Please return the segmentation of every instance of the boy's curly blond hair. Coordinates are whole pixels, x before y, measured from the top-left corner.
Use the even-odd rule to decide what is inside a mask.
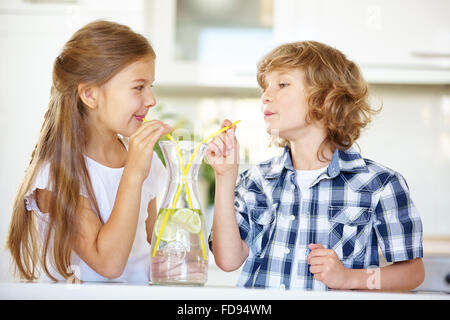
[[[304,74],[304,81],[309,109],[306,121],[323,121],[327,130],[327,137],[319,149],[323,159],[324,146],[328,142],[334,149],[346,150],[359,138],[361,129],[365,127],[371,120],[371,116],[382,109],[373,110],[368,102],[368,86],[356,64],[347,59],[345,55],[336,49],[322,43],[314,41],[300,41],[281,45],[270,52],[260,60],[257,66],[257,79],[261,88],[265,89],[265,78],[267,74],[275,70],[300,69]],[[287,144],[286,140],[271,141],[278,146],[283,146]]]

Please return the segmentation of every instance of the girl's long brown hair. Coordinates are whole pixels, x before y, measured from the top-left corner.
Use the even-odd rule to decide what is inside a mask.
[[[104,84],[127,65],[141,58],[148,56],[155,58],[155,53],[146,38],[132,31],[129,27],[108,21],[95,21],[78,30],[64,46],[61,53],[55,60],[53,67],[52,83],[50,99],[38,141],[32,154],[29,167],[14,200],[12,217],[7,240],[7,248],[11,253],[19,278],[34,280],[39,277],[39,266],[51,279],[57,280],[49,271],[47,263],[49,259],[58,273],[66,279],[74,276],[71,267],[71,259],[76,233],[77,212],[80,202],[80,190],[86,191],[93,210],[102,221],[83,156],[86,144],[86,115],[85,107],[78,94],[78,84],[83,83],[97,85]],[[46,162],[50,164],[49,185],[53,186],[49,206],[47,231],[41,243],[36,226],[35,215],[27,210],[24,197],[31,187],[38,172]]]

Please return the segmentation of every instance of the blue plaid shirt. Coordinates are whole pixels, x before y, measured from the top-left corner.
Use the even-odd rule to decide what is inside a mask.
[[[235,191],[235,209],[241,237],[248,245],[250,250],[238,283],[242,287],[273,287],[280,288],[327,290],[326,285],[314,279],[306,260],[309,250],[307,246],[311,243],[318,243],[335,251],[345,267],[361,269],[379,266],[378,246],[388,262],[403,261],[422,257],[422,223],[415,206],[410,197],[406,181],[400,174],[371,160],[365,159],[352,147],[345,151],[336,150],[328,167],[310,186],[306,195],[301,193],[296,181],[296,171],[293,167],[289,150],[286,146],[282,155],[264,162],[242,173],[239,177]]]

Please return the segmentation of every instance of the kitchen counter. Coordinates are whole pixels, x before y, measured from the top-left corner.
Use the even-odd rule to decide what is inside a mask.
[[[196,287],[192,286],[162,286],[138,284],[106,283],[88,283],[78,284],[56,283],[38,283],[11,282],[7,283],[0,283],[0,300],[12,300],[16,299],[27,300],[39,299],[46,300],[73,300],[84,299],[88,300],[103,299],[109,300],[113,299],[162,300],[299,300],[314,300],[318,299],[329,300],[444,300],[450,300],[450,294],[425,292],[397,293],[389,293],[346,291],[331,291],[325,292],[270,289],[245,289],[233,287],[215,286]]]
[[[450,256],[450,237],[433,237],[429,236],[423,238],[423,244],[424,256]]]

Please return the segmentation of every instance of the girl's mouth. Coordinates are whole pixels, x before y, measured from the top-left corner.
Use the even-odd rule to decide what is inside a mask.
[[[134,116],[137,121],[142,122],[143,122],[143,120],[145,116],[144,115],[140,116],[134,115],[136,116]]]

